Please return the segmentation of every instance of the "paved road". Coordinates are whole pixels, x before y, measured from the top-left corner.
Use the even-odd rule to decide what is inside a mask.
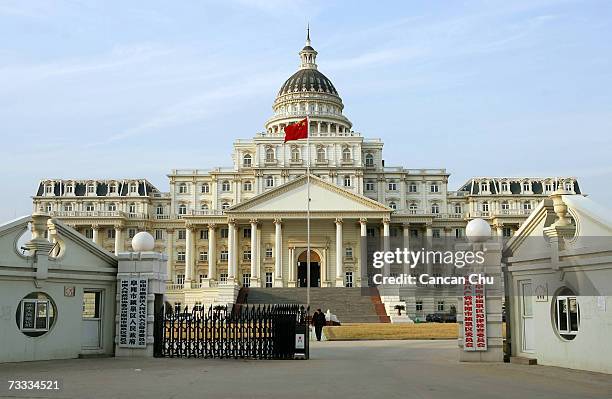
[[[62,377],[64,385],[63,391],[55,393],[33,392],[30,397],[91,398],[284,398],[403,398],[525,398],[610,398],[612,391],[612,376],[550,367],[506,364],[466,364],[457,362],[456,341],[354,341],[350,342],[325,342],[312,344],[310,361],[261,361],[182,359],[150,359],[142,360],[111,358],[56,361],[10,364],[0,364],[0,376],[3,384],[10,378],[48,379]],[[28,397],[28,395],[8,393],[4,385],[0,390],[0,397]]]

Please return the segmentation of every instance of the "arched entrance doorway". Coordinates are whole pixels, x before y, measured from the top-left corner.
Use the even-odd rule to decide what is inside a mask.
[[[310,253],[310,287],[320,287],[320,257],[315,251],[311,250]],[[307,251],[303,251],[298,258],[298,287],[307,287]]]

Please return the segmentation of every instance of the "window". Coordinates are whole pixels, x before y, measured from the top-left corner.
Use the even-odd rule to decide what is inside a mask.
[[[523,192],[528,192],[530,188],[530,187],[529,183],[523,183]]]
[[[415,302],[416,306],[416,311],[423,311],[423,302],[422,300],[418,300]]]
[[[93,212],[94,210],[94,204],[92,203],[87,203],[85,206],[85,211],[89,212]]]
[[[267,288],[271,288],[273,285],[273,273],[271,272],[266,272],[265,275],[265,287]]]
[[[114,212],[115,210],[116,212],[117,207],[115,203],[109,203],[108,206],[108,211]]]
[[[55,304],[49,296],[43,293],[35,292],[24,297],[17,308],[16,315],[16,320],[19,330],[24,334],[31,337],[41,336],[50,330],[55,321],[57,312]]]
[[[353,257],[353,248],[351,247],[346,247],[345,250],[345,258],[350,259],[354,258]]]
[[[550,183],[546,183],[545,187],[545,191],[548,192],[549,192],[553,191],[552,186],[552,184]]]
[[[114,239],[116,235],[116,231],[113,229],[108,229],[107,232],[107,238],[110,239]]]
[[[164,214],[164,210],[163,205],[160,204],[156,206],[156,214],[158,215],[162,215]]]
[[[351,185],[351,177],[347,175],[348,176],[344,176],[344,186],[346,187],[350,187]]]
[[[250,280],[251,274],[249,273],[244,273],[242,276],[242,283],[243,287],[247,287],[247,289],[250,285]]]
[[[502,236],[507,238],[512,236],[512,229],[508,227],[503,227],[502,230]]]
[[[221,189],[223,192],[229,192],[230,190],[230,182],[226,180],[225,180],[222,182]]]
[[[501,191],[506,192],[508,191],[508,183],[504,182],[502,182],[501,187]]]
[[[350,161],[351,159],[351,152],[349,148],[344,148],[342,152],[342,160],[345,161]]]
[[[481,206],[482,207],[482,211],[485,212],[489,212],[489,205],[487,201],[484,201]]]
[[[485,191],[489,191],[489,183],[484,182],[480,184],[480,190],[484,192]]]
[[[87,186],[86,190],[88,194],[91,194],[95,192],[95,188],[94,184],[90,183],[91,184],[87,184]]]
[[[208,278],[207,274],[199,274],[198,281],[201,285],[202,284],[204,280]]]
[[[375,229],[373,228],[367,228],[366,231],[367,237],[375,237]]]
[[[326,153],[324,148],[323,147],[319,147],[317,150],[317,161],[320,162],[324,162],[326,159]]]
[[[574,339],[579,330],[580,318],[579,306],[576,295],[570,290],[564,287],[553,303],[554,309],[554,318],[556,330],[563,339],[570,340]]]
[[[437,239],[441,238],[441,233],[440,229],[432,229],[432,237]]]
[[[220,253],[220,261],[223,262],[227,262],[228,260],[228,251],[226,250],[222,250]]]
[[[204,262],[208,261],[208,253],[205,251],[200,251],[199,254],[199,261]]]
[[[207,203],[202,203],[200,206],[200,210],[203,211],[208,211],[209,209],[209,207]]]
[[[347,271],[345,274],[345,287],[353,287],[353,272],[351,271]]]
[[[439,312],[443,312],[445,310],[444,301],[438,301],[437,304],[437,311]]]
[[[131,239],[135,236],[136,232],[136,229],[132,228],[128,229],[128,238]]]
[[[397,206],[395,202],[391,201],[390,203],[389,201],[389,207],[394,210],[398,209],[397,208]]]
[[[179,194],[186,194],[187,192],[187,187],[186,183],[180,183],[179,186]]]
[[[85,237],[89,239],[93,239],[93,229],[88,228],[84,230],[85,236]]]
[[[293,147],[291,150],[291,161],[296,162],[298,162],[300,159],[300,152],[298,148],[297,147]]]
[[[181,204],[180,206],[179,204],[178,213],[180,215],[186,215],[187,213],[187,206],[185,204]]]
[[[274,185],[274,180],[273,176],[267,176],[266,179],[266,187],[273,187]]]
[[[409,192],[412,193],[416,193],[417,191],[417,187],[416,183],[410,183],[409,188]]]
[[[175,283],[178,284],[184,284],[185,280],[185,275],[183,274],[176,274],[175,279]]]
[[[367,153],[365,157],[365,166],[368,167],[373,167],[374,165],[374,158],[372,154],[371,153]]]
[[[128,213],[134,214],[135,212],[136,214],[136,204],[134,203],[130,203],[128,209]]]
[[[45,193],[48,194],[52,194],[53,192],[53,185],[46,185],[45,188]]]
[[[181,240],[185,240],[186,238],[186,230],[182,229],[178,230],[178,239]]]
[[[375,190],[375,186],[374,182],[370,181],[367,181],[365,185],[365,190],[368,191],[373,191]]]
[[[71,203],[66,203],[68,204],[64,204],[64,211],[69,212],[71,212],[73,209],[73,207]]]
[[[243,253],[243,261],[250,261],[251,259],[251,251],[249,250],[244,250]]]
[[[251,228],[244,228],[243,231],[243,238],[250,238],[251,236]]]
[[[508,201],[503,201],[501,204],[501,209],[505,211],[509,210],[510,209],[510,205],[509,205]]]
[[[531,203],[527,201],[526,200],[523,204],[523,209],[526,211],[530,211],[531,209]]]
[[[203,183],[201,187],[201,193],[206,194],[210,192],[210,187],[208,183]]]
[[[162,240],[163,238],[163,230],[161,229],[155,229],[155,240]]]
[[[180,262],[185,262],[185,252],[184,250],[180,250],[178,251],[177,252],[177,261]]]
[[[397,191],[397,186],[396,182],[389,182],[388,185],[388,190],[391,191]]]
[[[133,183],[129,185],[129,192],[132,193],[136,193],[137,191],[137,185]]]
[[[71,194],[74,192],[74,186],[72,185],[67,185],[66,188],[66,193]]]
[[[245,181],[243,184],[243,190],[248,192],[252,191],[252,182],[250,181]]]
[[[412,214],[416,214],[417,212],[417,208],[418,208],[416,204],[415,203],[411,203],[409,206],[409,213]]]
[[[223,211],[224,210],[225,210],[229,208],[230,206],[231,205],[227,202],[223,202],[221,207]]]
[[[271,246],[267,246],[265,250],[265,257],[268,258],[272,258],[273,256],[273,251]]]
[[[228,238],[229,236],[229,229],[227,228],[221,228],[220,230],[220,234],[221,238]]]
[[[110,193],[117,193],[117,188],[118,188],[116,183],[114,183],[110,185],[109,188]]]
[[[220,276],[220,283],[224,284],[227,283],[228,278],[228,274],[226,273],[221,273]]]
[[[439,214],[439,205],[435,203],[433,205],[432,203],[431,209],[431,213],[434,214]]]
[[[46,203],[45,206],[46,213],[47,212],[51,212],[52,210],[52,205],[50,203]]]
[[[455,204],[454,207],[454,212],[457,214],[461,214],[462,212],[462,208],[461,204]]]
[[[273,162],[275,159],[275,154],[274,149],[270,148],[269,148],[267,149],[266,150],[266,161],[269,162]]]
[[[200,230],[200,239],[205,240],[209,239],[208,238],[209,231],[207,229],[205,230]]]
[[[252,158],[250,154],[245,154],[243,158],[243,166],[246,167],[251,167],[252,163]]]
[[[464,229],[462,228],[455,228],[455,237],[458,238],[463,238],[464,236]]]
[[[430,192],[433,193],[438,193],[439,191],[439,186],[436,182],[430,184]]]
[[[568,182],[567,181],[564,185],[564,189],[567,191],[572,191],[572,184]]]

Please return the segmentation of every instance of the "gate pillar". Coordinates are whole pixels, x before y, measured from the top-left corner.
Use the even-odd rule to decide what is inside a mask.
[[[117,294],[116,301],[117,305],[115,347],[115,357],[154,357],[155,318],[160,312],[166,288],[166,272],[167,256],[162,253],[154,252],[154,239],[148,232],[139,232],[134,237],[132,241],[133,252],[118,253]]]

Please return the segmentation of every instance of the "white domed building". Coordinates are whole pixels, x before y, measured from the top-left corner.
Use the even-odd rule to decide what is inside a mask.
[[[353,129],[338,91],[331,79],[318,70],[317,55],[308,35],[300,54],[300,68],[281,85],[272,106],[273,114],[265,123],[265,130],[248,139],[234,140],[231,166],[170,170],[169,191],[163,192],[144,179],[42,179],[33,198],[34,209],[60,219],[110,251],[131,250],[130,241],[138,231],[150,231],[154,239],[154,250],[166,252],[168,257],[168,300],[181,306],[228,301],[228,289],[235,294],[240,287],[250,287],[249,302],[254,303],[262,291],[303,301],[306,282],[306,166],[311,165],[311,285],[318,288],[313,294],[325,303],[325,288],[333,289],[368,286],[371,275],[368,256],[388,238],[390,247],[421,248],[425,244],[440,245],[447,240],[465,237],[466,223],[475,218],[483,218],[493,229],[493,238],[503,239],[511,236],[541,200],[560,186],[573,193],[581,193],[574,177],[481,177],[470,179],[455,192],[448,189],[449,174],[445,168],[429,169],[384,165],[383,142],[380,138],[367,138]],[[455,297],[433,296],[428,289],[407,287],[400,292],[411,317],[450,312]],[[307,116],[310,122],[310,149],[305,139],[284,143],[284,127]],[[428,265],[422,270],[435,274],[435,265]],[[391,274],[406,272],[393,266]],[[362,294],[358,292],[351,301],[358,302]]]

